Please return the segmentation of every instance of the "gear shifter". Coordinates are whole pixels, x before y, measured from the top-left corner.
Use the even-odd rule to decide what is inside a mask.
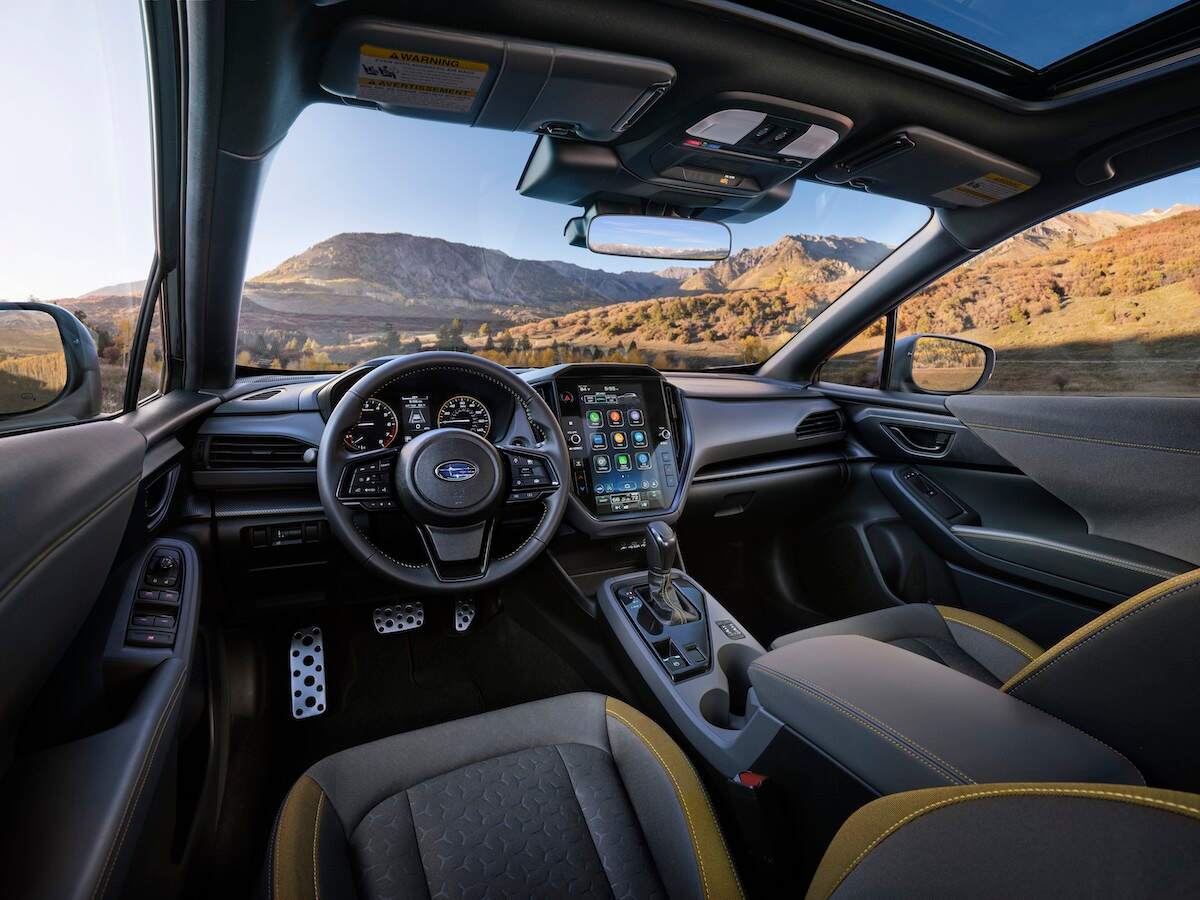
[[[671,527],[661,520],[646,525],[646,545],[647,567],[649,571],[649,601],[657,615],[665,622],[672,625],[684,624],[698,620],[699,616],[680,595],[672,582],[672,572],[678,552],[676,535]]]

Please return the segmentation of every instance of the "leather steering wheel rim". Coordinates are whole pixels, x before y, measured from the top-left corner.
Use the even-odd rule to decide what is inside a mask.
[[[332,531],[353,556],[373,572],[408,589],[425,592],[446,593],[476,590],[494,585],[531,563],[554,535],[566,511],[570,472],[567,442],[550,407],[532,386],[499,364],[470,354],[450,351],[427,351],[393,359],[371,370],[348,389],[331,412],[320,442],[317,461],[317,482],[321,503]],[[372,458],[389,458],[400,450],[353,452],[344,443],[343,434],[358,421],[362,402],[390,383],[413,374],[439,371],[466,373],[487,380],[509,392],[515,400],[514,421],[523,414],[540,429],[546,439],[536,443],[532,429],[527,429],[529,446],[510,444],[496,445],[502,455],[515,455],[524,452],[549,462],[558,485],[541,496],[542,516],[531,535],[513,552],[491,559],[484,548],[482,573],[474,577],[442,578],[430,544],[426,542],[428,561],[420,566],[398,560],[370,541],[354,523],[356,511],[337,498],[346,468]],[[507,465],[500,476],[505,480],[502,493],[507,494]],[[422,523],[413,521],[423,538],[427,537]],[[447,432],[457,429],[434,429]]]

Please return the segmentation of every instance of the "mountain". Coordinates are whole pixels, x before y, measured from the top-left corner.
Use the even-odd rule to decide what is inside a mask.
[[[870,269],[893,249],[887,245],[859,237],[800,235],[785,235],[768,246],[744,249],[709,267],[697,271],[680,284],[683,291],[712,291],[749,289],[772,290],[794,284],[834,281],[851,273]]]
[[[1068,212],[1051,218],[1004,241],[980,255],[973,263],[997,259],[1025,259],[1053,249],[1066,249],[1083,244],[1087,244],[1110,237],[1125,229],[1148,224],[1200,209],[1196,205],[1176,204],[1166,209],[1150,209],[1140,213],[1129,213],[1106,210],[1091,212]]]
[[[134,296],[139,298],[144,294],[145,280],[138,280],[110,285],[92,290],[79,296],[86,298],[106,296]]]
[[[247,282],[245,295],[255,306],[288,314],[382,316],[397,320],[460,317],[477,319],[533,319],[581,308],[678,291],[678,280],[643,272],[610,273],[562,262],[518,259],[499,251],[438,239],[399,233],[342,233],[327,239]]]

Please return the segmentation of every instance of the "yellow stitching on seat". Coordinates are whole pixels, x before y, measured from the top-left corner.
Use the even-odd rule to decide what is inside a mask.
[[[1011,692],[1027,681],[1041,674],[1065,657],[1095,637],[1155,603],[1195,586],[1200,580],[1200,569],[1196,569],[1160,583],[1132,597],[1073,632],[1032,661],[1009,679],[1000,689],[1004,692]]]
[[[684,793],[669,765],[654,746],[640,731],[637,727],[618,713],[606,707],[606,714],[619,720],[636,735],[658,760],[672,782],[678,799],[684,812],[702,880],[705,898],[709,896],[709,888],[703,860],[700,851],[694,823],[685,798]]]
[[[1020,654],[1028,660],[1032,661],[1035,657],[1008,640],[993,632],[978,625],[949,616],[942,612],[943,619],[978,631],[984,633],[1008,646]]]
[[[858,713],[858,717],[841,708],[814,688],[789,676],[756,662],[752,667],[775,676],[803,690],[821,702],[880,736],[897,748],[922,764],[951,784],[956,784],[946,773],[938,770],[930,761],[923,758],[872,723],[876,720],[869,714],[839,697],[835,698],[841,703]],[[968,783],[975,783],[975,780],[941,758],[918,742],[897,731],[897,735],[929,755],[933,759]]]
[[[1075,796],[1103,798],[1161,807],[1200,819],[1200,809],[1160,799],[1116,792],[1075,788],[1014,788],[985,790],[939,800],[909,814],[893,824],[866,846],[839,875],[826,896],[831,896],[859,863],[875,848],[903,826],[925,814],[938,808],[976,799],[1013,795],[1030,795],[1047,794],[1055,796]]]
[[[282,843],[282,837],[287,817],[287,811],[289,804],[293,801],[298,781],[289,792],[285,799],[281,812],[275,837],[275,853],[272,864],[275,898],[279,897],[279,848]]]
[[[325,792],[320,790],[314,824],[314,833],[312,853],[313,859],[313,876],[314,896],[315,900],[320,900],[319,883],[319,874],[318,856],[320,825],[322,811],[325,798]]]

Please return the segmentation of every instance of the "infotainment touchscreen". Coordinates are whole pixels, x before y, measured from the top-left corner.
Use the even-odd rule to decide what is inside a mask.
[[[560,381],[556,383],[561,424],[570,448],[573,488],[580,499],[598,516],[649,511],[668,507],[676,494],[678,476],[662,385],[657,379],[611,381]]]

